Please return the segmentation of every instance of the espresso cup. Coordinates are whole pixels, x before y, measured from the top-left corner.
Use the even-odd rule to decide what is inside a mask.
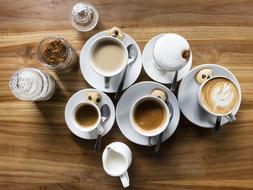
[[[86,132],[90,132],[94,131],[98,128],[100,124],[101,116],[100,110],[98,106],[92,102],[88,101],[84,101],[75,105],[71,111],[71,120],[73,124],[73,126],[77,128],[80,131]]]
[[[164,101],[162,99],[152,95],[148,95],[140,98],[135,101],[132,106],[130,110],[130,120],[131,124],[136,131],[137,132],[142,135],[147,137],[151,137],[156,136],[163,132],[165,130],[169,123],[170,117],[170,113],[168,107]]]
[[[233,81],[232,81],[226,77],[222,76],[216,76],[209,79],[208,79],[202,83],[199,89],[198,97],[198,101],[201,107],[206,111],[211,114],[215,116],[223,116],[227,118],[232,122],[236,119],[234,115],[233,116],[233,112],[237,107],[240,103],[240,90]]]
[[[127,64],[128,58],[128,52],[126,47],[122,41],[115,37],[109,36],[103,36],[101,37],[96,39],[94,43],[92,45],[89,54],[89,62],[93,70],[100,75],[104,77],[112,77],[121,73]]]

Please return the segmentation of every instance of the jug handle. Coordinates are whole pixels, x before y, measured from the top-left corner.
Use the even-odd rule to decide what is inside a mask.
[[[120,176],[120,179],[122,184],[124,188],[129,187],[129,181],[130,183],[129,178],[129,176],[127,170],[125,173]]]

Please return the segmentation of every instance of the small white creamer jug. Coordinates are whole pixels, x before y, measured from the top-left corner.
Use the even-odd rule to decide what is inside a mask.
[[[114,142],[108,145],[107,145],[102,155],[103,168],[108,175],[115,177],[120,177],[120,179],[124,188],[128,187],[130,183],[129,178],[129,176],[127,170],[131,164],[132,160],[132,154],[130,148],[125,144],[121,142]]]

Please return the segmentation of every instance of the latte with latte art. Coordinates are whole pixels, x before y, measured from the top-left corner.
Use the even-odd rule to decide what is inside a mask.
[[[202,106],[204,106],[206,110],[216,115],[225,115],[229,114],[234,110],[237,105],[239,101],[239,93],[237,88],[234,83],[233,83],[228,79],[220,77],[218,77],[210,80],[206,83],[204,85],[201,90],[200,98],[201,100]]]

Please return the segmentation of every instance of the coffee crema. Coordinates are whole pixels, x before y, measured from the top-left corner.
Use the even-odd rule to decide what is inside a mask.
[[[117,43],[113,41],[108,40],[104,40],[106,41],[99,42],[95,47],[92,54],[92,58],[97,69],[103,72],[109,72],[107,73],[113,72],[119,70],[122,66],[124,58],[124,49]]]
[[[225,78],[214,78],[209,81],[202,87],[201,94],[201,101],[203,106],[210,112],[219,115],[225,115],[231,113],[237,105],[239,101],[239,93],[236,86],[229,80]]]
[[[78,123],[80,127],[82,127],[86,128],[91,127],[97,122],[98,118],[98,114],[97,110],[94,106],[87,104],[81,106],[76,110],[75,115],[75,119],[77,123]]]
[[[141,102],[136,106],[136,107],[133,114],[134,114],[134,120],[137,125],[141,130],[146,131],[152,131],[161,127],[162,127],[166,119],[166,112],[162,105],[158,102],[151,100],[145,100]]]

